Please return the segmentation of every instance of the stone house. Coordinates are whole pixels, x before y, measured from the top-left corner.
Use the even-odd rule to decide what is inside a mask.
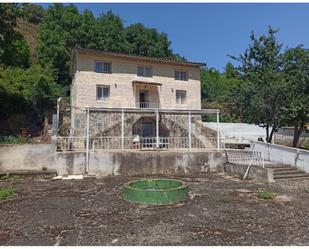
[[[181,62],[164,59],[130,55],[87,49],[73,49],[71,56],[71,73],[72,77],[71,92],[71,135],[82,136],[87,133],[86,129],[87,119],[84,111],[91,109],[89,129],[90,137],[114,138],[127,137],[129,145],[134,136],[138,135],[143,138],[153,138],[160,133],[160,137],[187,137],[191,130],[188,125],[188,111],[197,112],[201,110],[201,97],[200,68],[205,64],[193,62]],[[201,121],[201,116],[192,114],[191,121]],[[196,129],[201,126],[201,122],[196,124]],[[155,110],[161,110],[158,115]],[[200,135],[199,142],[203,140]],[[112,144],[118,144],[113,140]],[[192,135],[197,138],[197,134]]]

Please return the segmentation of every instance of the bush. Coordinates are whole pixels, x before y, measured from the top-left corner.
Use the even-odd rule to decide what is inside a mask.
[[[258,197],[262,199],[273,199],[274,197],[274,193],[273,193],[269,191],[260,191],[262,192],[258,192]]]
[[[16,136],[10,135],[12,136],[0,136],[0,144],[23,144],[30,143],[30,139],[28,137]]]
[[[12,188],[10,187],[3,187],[5,188],[0,188],[0,200],[5,200],[11,198],[14,194],[14,192]]]

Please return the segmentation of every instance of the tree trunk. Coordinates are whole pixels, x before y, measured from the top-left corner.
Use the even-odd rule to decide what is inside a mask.
[[[266,142],[271,143],[272,141],[272,140],[274,133],[276,129],[276,126],[273,126],[270,133],[269,138],[270,139]]]
[[[298,121],[297,123],[295,123],[294,130],[293,145],[291,146],[295,147],[298,147],[299,139],[304,129],[304,123],[302,120],[299,127],[298,125]]]
[[[268,142],[269,138],[269,125],[266,125],[266,142]]]

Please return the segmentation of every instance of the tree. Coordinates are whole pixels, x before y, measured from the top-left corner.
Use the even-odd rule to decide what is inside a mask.
[[[79,46],[78,38],[80,38],[81,19],[77,8],[73,5],[64,6],[63,4],[54,4],[49,6],[43,19],[40,25],[38,36],[38,57],[41,64],[50,64],[55,70],[57,82],[63,85],[68,85],[70,81],[69,70],[71,49]]]
[[[252,31],[250,38],[251,40],[251,45],[246,49],[244,53],[238,57],[231,57],[236,60],[241,64],[237,68],[237,72],[241,79],[242,83],[232,90],[229,99],[231,108],[242,113],[239,113],[246,122],[254,123],[266,128],[266,141],[271,143],[273,135],[277,128],[281,126],[283,122],[283,109],[285,102],[284,84],[282,72],[282,54],[281,50],[282,46],[277,40],[275,35],[278,31],[269,27],[266,35],[256,37]]]
[[[96,27],[96,31],[97,43],[95,46],[95,48],[105,51],[116,52],[126,52],[126,44],[125,33],[122,19],[117,15],[115,15],[111,10],[106,13],[101,14],[97,20]]]
[[[44,68],[39,65],[34,65],[27,69],[7,67],[0,68],[0,113],[2,117],[8,117],[17,113],[29,113],[34,114],[36,118],[41,119],[49,108],[54,105],[56,98],[63,94],[63,89],[55,83],[53,72],[50,68]]]
[[[232,77],[226,69],[224,73],[221,73],[217,70],[213,68],[207,69],[209,68],[203,68],[201,71],[201,87],[202,103],[203,107],[208,108],[219,108],[221,111],[221,121],[229,122],[237,120],[237,116],[232,113],[229,109],[230,109],[228,105],[226,105],[226,100],[231,89],[232,88],[239,83],[239,79],[236,77]]]
[[[29,22],[35,24],[39,24],[43,18],[45,11],[43,7],[41,5],[28,3],[22,3],[20,6],[20,16]]]
[[[285,51],[284,56],[284,77],[287,83],[286,87],[287,103],[285,110],[285,120],[288,125],[294,125],[294,130],[293,147],[297,147],[301,135],[305,128],[305,123],[309,121],[309,51],[301,46],[297,46],[299,47],[289,49]]]
[[[0,3],[0,63],[9,66],[14,66],[29,67],[29,57],[30,55],[29,48],[24,38],[18,33],[14,29],[16,25],[16,20],[18,13],[18,8],[16,4],[12,4]]]
[[[126,40],[128,44],[128,48],[127,52],[131,54],[146,56],[164,58],[171,58],[173,55],[172,51],[170,48],[171,43],[168,39],[167,35],[164,33],[159,33],[156,29],[152,28],[147,28],[140,23],[130,25],[126,29]]]

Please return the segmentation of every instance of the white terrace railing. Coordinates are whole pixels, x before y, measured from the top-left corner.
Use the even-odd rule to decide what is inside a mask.
[[[133,149],[148,150],[157,149],[157,142],[156,137],[141,137],[138,141],[134,141],[132,137],[103,137],[89,137],[89,149],[93,151],[96,150],[108,149],[119,150],[123,149],[128,150]],[[87,147],[87,141],[86,137],[57,137],[57,149],[64,152],[69,151],[86,151]],[[189,143],[190,141],[188,137],[159,137],[158,142],[158,149],[167,149],[171,150],[176,149],[190,149]],[[191,149],[213,149],[214,146],[208,147],[199,139],[195,137],[191,137]],[[215,137],[208,137],[210,142],[215,142],[217,138]]]
[[[260,166],[264,168],[264,158],[263,154],[259,151],[250,150],[238,149],[226,149],[225,152],[226,157],[226,161],[230,163],[242,165],[250,165]]]
[[[160,104],[155,102],[137,102],[136,105],[137,108],[148,109],[155,109],[160,108]]]

